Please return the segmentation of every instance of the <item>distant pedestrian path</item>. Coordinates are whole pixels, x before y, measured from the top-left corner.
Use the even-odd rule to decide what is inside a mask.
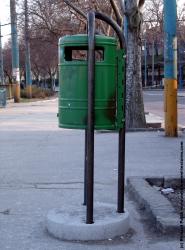
[[[58,99],[56,98],[52,99],[39,101],[27,103],[16,103],[10,102],[5,109],[0,109],[0,130],[12,130],[17,131],[23,130],[28,131],[39,130],[37,131],[44,130],[42,131],[51,130],[58,130],[58,118],[57,120]]]
[[[144,100],[145,112],[148,112],[159,117],[164,121],[164,91],[162,90],[146,90],[142,93],[144,93]],[[178,91],[178,126],[185,128],[185,91]]]

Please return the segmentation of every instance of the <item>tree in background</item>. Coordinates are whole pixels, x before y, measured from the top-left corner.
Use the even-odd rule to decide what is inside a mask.
[[[151,58],[153,53],[155,57],[155,68],[158,72],[158,76],[155,77],[156,82],[161,83],[163,76],[164,60],[163,55],[164,57],[164,42],[163,19],[163,0],[146,0],[144,11],[143,37],[143,38],[147,43],[147,52],[148,60],[151,67]],[[177,0],[178,7],[177,24],[177,29],[178,51],[178,56],[179,70],[185,69],[184,66],[185,57],[184,59],[185,43],[185,3],[180,5],[179,0]],[[152,43],[154,43],[154,50],[153,52]]]
[[[142,87],[141,63],[141,45],[142,45],[141,41],[142,19],[142,8],[144,4],[145,0],[125,0],[125,12],[127,19],[128,25],[127,38],[126,36],[127,44],[127,59],[126,82],[126,128],[142,128],[146,126],[146,122],[145,118],[143,98]]]
[[[11,46],[10,42],[7,42],[4,47],[3,50],[3,57],[4,67],[4,71],[5,77],[7,77],[8,78],[8,82],[11,83],[12,83],[12,61],[11,50]]]
[[[127,66],[127,105],[126,124],[128,128],[145,127],[145,121],[141,80],[141,53],[142,39],[145,37],[150,44],[155,39],[156,51],[163,47],[163,0],[106,0],[102,1],[94,0],[90,1],[84,0],[30,0],[29,3],[30,37],[31,57],[32,73],[37,82],[41,78],[49,78],[51,83],[54,75],[56,74],[58,61],[57,57],[58,49],[58,38],[67,34],[86,33],[86,29],[87,23],[86,16],[89,10],[96,10],[106,14],[115,20],[122,27],[123,21],[125,14],[128,19]],[[22,3],[23,0],[19,0],[19,40],[21,52],[20,55],[20,63],[22,75],[24,74],[24,35],[24,6]],[[4,49],[5,72],[11,82],[11,55],[10,46],[8,43]],[[114,31],[106,24],[99,20],[96,23],[96,27],[99,33],[111,36],[115,36]],[[185,42],[185,22],[180,21],[178,25],[179,35],[180,41]],[[179,10],[179,19],[185,19],[185,9],[183,5]]]

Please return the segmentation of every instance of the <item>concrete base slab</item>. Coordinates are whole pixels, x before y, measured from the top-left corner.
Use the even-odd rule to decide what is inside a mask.
[[[68,206],[62,209],[56,209],[52,210],[48,213],[47,218],[46,224],[48,232],[55,237],[64,240],[79,240],[83,241],[96,240],[103,240],[126,234],[129,228],[129,215],[127,211],[121,214],[116,212],[115,206],[109,204],[99,203],[94,203],[94,224],[85,224],[86,212],[86,207],[84,206],[74,207]]]

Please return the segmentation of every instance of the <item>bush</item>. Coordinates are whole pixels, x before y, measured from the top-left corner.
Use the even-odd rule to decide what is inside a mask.
[[[41,87],[32,86],[32,98],[34,98],[43,99],[54,95],[54,92],[52,90],[40,88]],[[26,89],[22,89],[21,92],[21,97],[23,98],[27,98],[27,94]]]

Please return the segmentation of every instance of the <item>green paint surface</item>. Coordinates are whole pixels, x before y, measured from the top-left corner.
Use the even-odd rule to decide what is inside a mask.
[[[88,94],[88,73],[87,56],[83,58],[72,58],[73,52],[78,54],[79,50],[84,54],[87,54],[87,35],[76,35],[72,36],[66,36],[59,40],[59,81],[60,85],[59,102],[59,127],[77,129],[85,129],[87,125],[87,108],[88,102],[87,98]],[[117,105],[122,101],[118,100],[118,85],[117,83],[120,78],[122,83],[122,78],[118,77],[118,63],[122,65],[121,70],[123,65],[120,59],[118,61],[117,42],[115,38],[103,36],[96,36],[96,54],[99,59],[96,60],[95,69],[95,129],[100,130],[106,129],[107,130],[114,130],[118,128],[118,120],[123,119],[116,116],[120,116],[120,110],[118,113]],[[100,52],[102,56],[100,61]],[[120,127],[121,122],[119,122]]]

